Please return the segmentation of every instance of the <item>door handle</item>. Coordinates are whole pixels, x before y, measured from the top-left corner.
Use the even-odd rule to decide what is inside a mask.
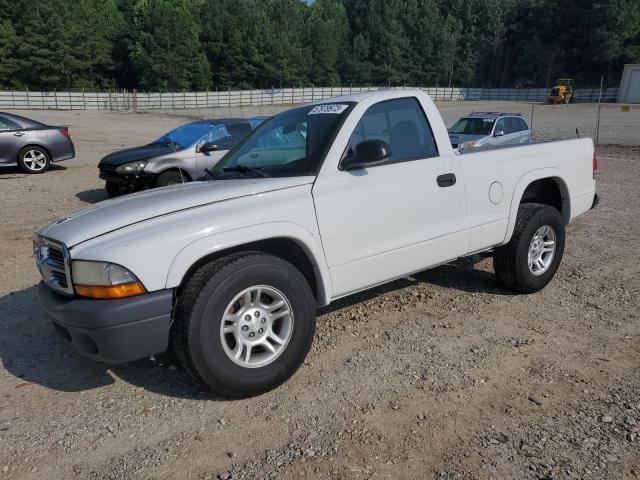
[[[456,178],[455,174],[451,173],[446,173],[448,174],[443,174],[438,176],[437,179],[437,183],[439,187],[447,187],[455,185],[456,181]]]
[[[13,135],[17,137],[21,137],[24,136],[24,133],[19,132],[15,132]]]

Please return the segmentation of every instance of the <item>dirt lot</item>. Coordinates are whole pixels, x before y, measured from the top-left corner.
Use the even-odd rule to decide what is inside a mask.
[[[281,388],[255,399],[228,402],[196,387],[169,358],[150,359],[112,368],[85,360],[68,349],[39,310],[35,286],[39,278],[30,253],[30,234],[49,220],[105,197],[95,166],[100,157],[113,149],[142,143],[185,120],[173,115],[84,112],[27,112],[45,122],[71,125],[79,156],[42,176],[27,176],[15,170],[0,170],[0,478],[65,479],[168,478],[271,478],[602,479],[640,478],[640,176],[640,147],[606,147],[599,150],[601,206],[570,224],[565,259],[555,279],[543,292],[528,296],[514,296],[496,283],[489,258],[468,258],[339,302],[320,313],[315,344],[303,368]],[[592,120],[593,104],[538,108],[535,115],[540,137],[549,138]],[[441,107],[448,123],[469,109],[469,105],[446,104]],[[529,111],[527,104],[474,104],[473,108]]]

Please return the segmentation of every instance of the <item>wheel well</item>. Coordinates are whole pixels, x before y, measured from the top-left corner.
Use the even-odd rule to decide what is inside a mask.
[[[529,184],[523,193],[520,204],[527,203],[537,203],[547,205],[556,208],[563,216],[565,223],[568,223],[570,217],[568,195],[564,184],[561,179],[549,178],[537,179]]]
[[[257,251],[274,255],[284,259],[296,267],[303,275],[309,284],[315,297],[318,298],[318,280],[312,263],[308,255],[298,242],[290,238],[278,237],[244,244],[220,251],[214,253],[204,257],[190,267],[184,276],[180,288],[181,288],[196,270],[202,266],[224,256],[234,253],[246,251]]]
[[[181,173],[183,177],[186,181],[192,181],[192,179],[188,172],[186,170],[176,167],[172,167],[164,170],[156,174],[155,179],[156,179],[161,175],[168,172],[174,172]]]
[[[52,158],[50,151],[47,148],[42,145],[36,144],[29,144],[20,148],[19,152],[18,150],[16,161],[19,161],[21,155],[23,151],[29,148],[36,147],[41,149],[45,151],[49,157],[50,161]]]

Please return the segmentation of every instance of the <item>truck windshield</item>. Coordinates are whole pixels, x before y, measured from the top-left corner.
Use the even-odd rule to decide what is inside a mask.
[[[213,130],[213,126],[206,123],[189,123],[172,130],[153,142],[151,144],[169,143],[181,148],[185,148],[193,145],[206,134]]]
[[[245,137],[216,164],[212,172],[214,178],[222,177],[231,172],[235,174],[277,177],[315,175],[335,133],[339,128],[353,106],[350,102],[306,106],[289,110],[275,116],[261,124],[252,134]]]
[[[449,133],[456,134],[483,135],[489,135],[494,125],[495,119],[491,118],[462,118],[450,128]]]

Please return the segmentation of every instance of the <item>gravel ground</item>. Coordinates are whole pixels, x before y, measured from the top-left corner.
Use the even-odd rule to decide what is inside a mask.
[[[45,222],[105,197],[95,166],[101,156],[114,149],[139,144],[184,121],[180,115],[48,111],[27,113],[46,122],[71,125],[79,156],[42,176],[27,176],[15,170],[0,170],[0,203],[2,210],[0,257],[0,479],[247,478],[568,479],[619,479],[640,477],[640,249],[640,147],[605,146],[599,150],[601,206],[570,224],[564,261],[555,279],[542,293],[526,296],[513,295],[499,286],[493,275],[490,259],[476,255],[341,301],[320,312],[316,340],[307,361],[297,374],[281,388],[254,399],[228,402],[196,387],[168,356],[110,368],[79,357],[64,345],[39,309],[35,287],[39,278],[30,253],[30,234]],[[537,138],[552,138],[589,124],[595,105],[536,106],[534,125]],[[526,104],[440,104],[447,123],[471,109],[526,111]],[[638,118],[637,110],[619,115],[625,121]]]

